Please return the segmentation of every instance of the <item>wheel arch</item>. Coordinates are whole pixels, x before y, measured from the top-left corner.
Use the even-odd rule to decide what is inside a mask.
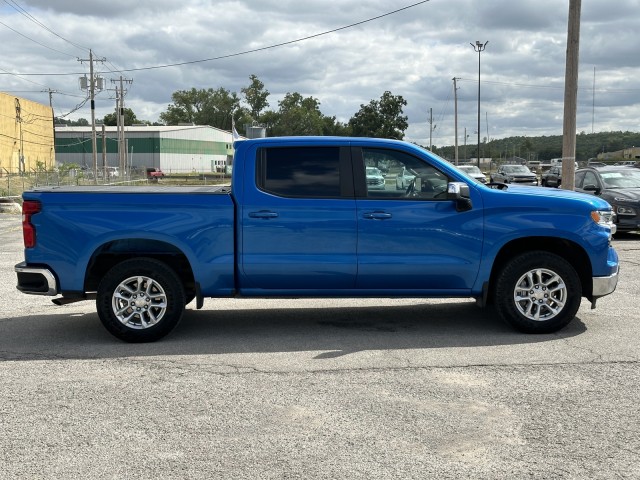
[[[88,263],[85,276],[84,287],[85,292],[96,291],[100,281],[108,271],[116,265],[131,258],[152,258],[163,262],[173,269],[180,279],[186,292],[196,292],[194,273],[191,264],[186,254],[174,245],[160,240],[142,239],[121,239],[107,242],[95,250]]]
[[[498,253],[493,264],[490,279],[490,286],[495,286],[497,277],[509,260],[522,253],[533,251],[544,251],[556,254],[569,262],[576,271],[580,279],[582,286],[582,295],[588,298],[591,296],[592,288],[592,271],[590,258],[582,246],[570,240],[561,238],[553,237],[536,236],[524,238],[515,239],[505,244]],[[493,300],[494,288],[489,288],[489,301]]]

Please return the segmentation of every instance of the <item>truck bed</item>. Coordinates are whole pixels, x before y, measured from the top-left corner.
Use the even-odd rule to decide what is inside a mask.
[[[33,192],[52,193],[106,193],[129,194],[229,194],[231,190],[230,185],[223,186],[219,185],[213,186],[161,186],[157,185],[139,186],[115,186],[93,185],[84,185],[82,186],[59,186],[37,187],[32,190]]]

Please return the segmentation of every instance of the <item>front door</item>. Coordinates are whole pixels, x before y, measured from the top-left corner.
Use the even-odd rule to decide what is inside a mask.
[[[455,202],[446,198],[448,178],[446,174],[427,163],[422,159],[401,151],[363,148],[361,155],[363,166],[383,166],[386,171],[385,189],[367,189],[366,197],[357,198],[358,234],[358,266],[357,289],[387,291],[403,290],[417,294],[421,291],[435,295],[438,291],[462,294],[471,289],[477,276],[480,262],[483,236],[481,207],[462,212],[456,210]]]

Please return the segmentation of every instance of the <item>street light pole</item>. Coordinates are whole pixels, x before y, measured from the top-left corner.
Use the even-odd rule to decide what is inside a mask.
[[[481,52],[485,50],[488,40],[484,44],[477,40],[475,44],[471,43],[471,45],[478,54],[478,103],[477,126],[477,163],[478,169],[480,166],[480,115],[481,93],[481,76],[480,78],[481,70],[480,68],[481,64]]]

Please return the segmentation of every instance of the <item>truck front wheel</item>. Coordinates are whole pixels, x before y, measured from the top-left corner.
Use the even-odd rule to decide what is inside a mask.
[[[543,251],[534,251],[515,256],[498,274],[495,286],[495,304],[500,317],[520,331],[528,333],[550,333],[561,329],[571,322],[579,309],[582,293],[581,283],[577,273],[571,264],[558,255]]]
[[[108,271],[98,287],[96,303],[99,318],[108,331],[119,339],[128,342],[149,342],[158,340],[168,334],[180,322],[185,306],[185,293],[180,280],[174,271],[164,263],[158,260],[146,259],[132,259],[121,262]]]

